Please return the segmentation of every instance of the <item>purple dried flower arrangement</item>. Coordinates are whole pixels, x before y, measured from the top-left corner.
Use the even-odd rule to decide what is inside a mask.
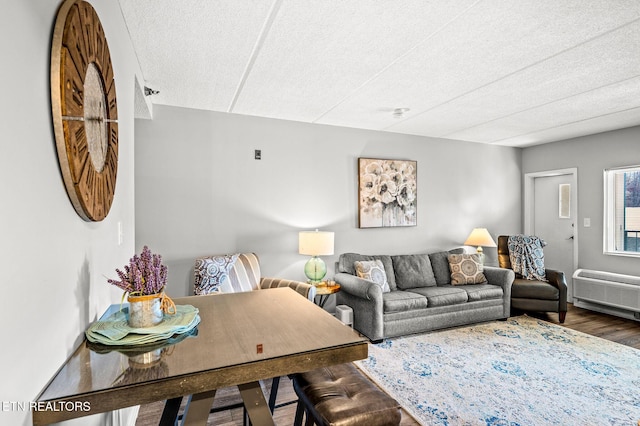
[[[162,259],[160,255],[152,254],[148,247],[145,245],[140,256],[134,255],[130,260],[129,265],[124,266],[124,271],[117,269],[115,270],[120,280],[108,279],[108,282],[122,289],[131,296],[136,296],[156,294],[161,293],[166,285],[167,277],[167,267],[162,264]]]

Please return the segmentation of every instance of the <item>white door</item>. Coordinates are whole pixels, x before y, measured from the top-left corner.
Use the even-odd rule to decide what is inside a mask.
[[[534,179],[533,206],[532,234],[542,238],[547,244],[544,248],[545,267],[562,271],[564,272],[568,286],[568,301],[572,301],[572,276],[574,272],[574,246],[576,218],[576,194],[577,188],[573,187],[574,175],[541,176]]]

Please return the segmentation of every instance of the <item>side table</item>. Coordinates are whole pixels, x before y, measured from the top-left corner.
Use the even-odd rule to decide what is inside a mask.
[[[316,291],[317,305],[323,308],[330,295],[336,293],[340,291],[340,285],[334,282],[329,283],[325,282],[322,282],[316,285]]]

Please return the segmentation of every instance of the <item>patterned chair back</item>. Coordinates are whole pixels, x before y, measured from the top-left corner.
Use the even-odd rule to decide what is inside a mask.
[[[260,289],[261,274],[259,260],[255,253],[240,253],[236,254],[215,255],[197,258],[195,262],[194,277],[194,294],[199,295],[204,295],[220,291],[226,293],[245,292]]]
[[[261,277],[260,263],[258,257],[255,253],[237,253],[196,258],[195,262],[194,275],[194,295],[205,295],[217,292],[228,293],[244,292],[256,290],[283,287],[290,287],[313,303],[316,295],[316,287],[310,284],[294,280],[279,278]]]

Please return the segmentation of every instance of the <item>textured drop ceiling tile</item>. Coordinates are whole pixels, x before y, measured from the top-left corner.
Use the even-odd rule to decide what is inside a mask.
[[[183,1],[167,0],[119,0],[127,23],[146,83],[161,93],[152,97],[154,103],[186,107],[226,111],[232,100],[261,28],[271,7],[271,1],[232,0],[220,1],[198,0]]]
[[[598,119],[598,123],[606,127],[601,131],[607,130],[610,126],[606,124],[608,120],[616,120],[616,114],[640,108],[640,76],[625,81],[600,88],[503,118],[483,126],[476,127],[473,131],[452,134],[449,138],[456,139],[462,138],[466,140],[472,135],[474,141],[492,143],[546,131],[589,120]],[[635,119],[635,125],[640,125],[640,114]]]
[[[393,130],[399,124],[383,114],[382,109],[403,106],[411,108],[410,116],[443,104],[575,46],[637,17],[640,2],[616,3],[613,7],[609,1],[587,2],[575,1],[535,0],[514,2],[506,0],[480,3],[442,31],[391,67],[361,90],[321,119],[321,123]],[[430,134],[431,128],[427,123],[419,134]]]
[[[238,100],[233,112],[307,121],[312,121],[366,82],[376,74],[472,4],[475,0],[460,0],[445,2],[416,0],[404,1],[400,4],[394,1],[345,1],[341,0],[307,1],[284,0]]]
[[[630,24],[532,66],[433,109],[427,111],[392,127],[393,131],[416,134],[428,126],[432,136],[466,140],[470,138],[474,140],[474,133],[498,125],[501,118],[522,112],[519,117],[525,116],[527,110],[586,92],[640,75],[640,55],[627,55],[622,52],[640,52],[640,21]]]
[[[499,140],[498,144],[526,144],[584,134],[582,127],[596,131],[610,130],[615,126],[627,127],[636,123],[630,113],[611,113],[615,97],[599,95],[602,117],[592,118],[598,111],[587,101],[572,108],[561,101],[585,93],[584,99],[594,101],[586,93],[637,74],[640,37],[637,24],[625,25],[640,18],[639,0],[457,0],[453,1],[331,0],[189,0],[119,0],[146,83],[161,93],[147,98],[157,104],[227,111],[237,95],[234,112],[278,118],[423,135],[486,141]],[[395,107],[411,107],[406,120],[394,120],[390,114]],[[278,4],[271,29],[260,38],[273,6]],[[565,124],[547,123],[548,114],[566,115]],[[502,126],[513,126],[517,131],[506,131]]]
[[[640,115],[640,108],[624,111],[606,116],[597,117],[589,119],[585,119],[579,122],[571,123],[566,124],[560,127],[538,131],[534,133],[518,136],[500,141],[498,145],[520,147],[524,147],[557,141],[614,130],[636,126]],[[603,136],[602,141],[604,147],[606,146],[607,138]]]

